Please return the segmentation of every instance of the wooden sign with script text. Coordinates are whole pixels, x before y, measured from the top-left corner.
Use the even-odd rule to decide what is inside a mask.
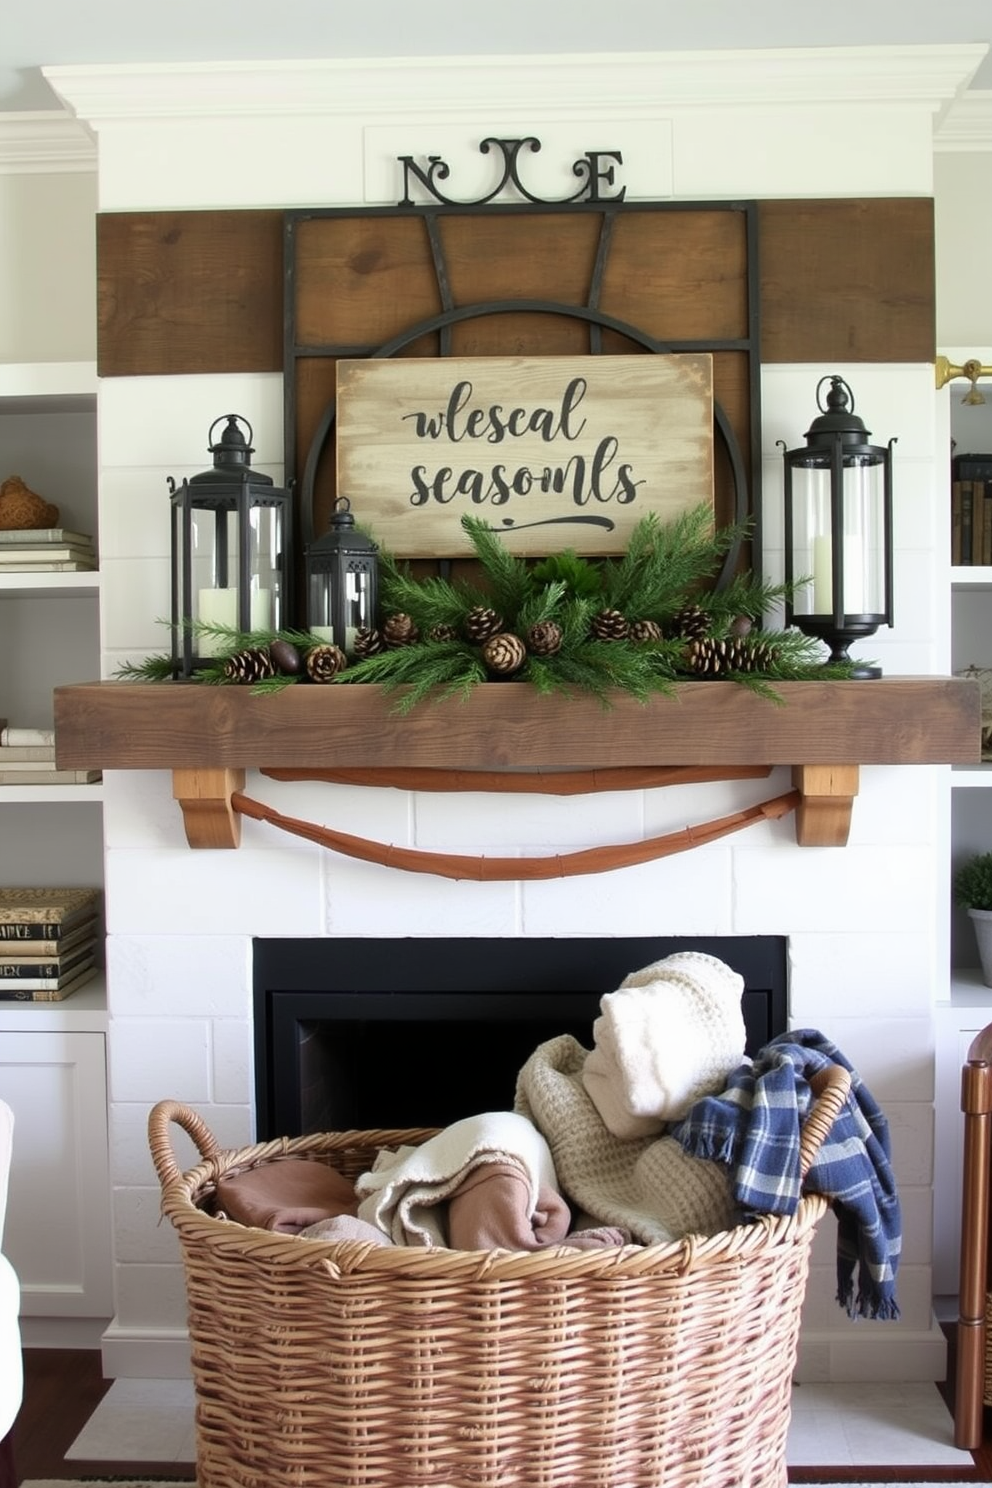
[[[636,356],[434,358],[342,360],[337,367],[337,493],[348,498],[357,524],[396,557],[457,557],[473,551],[460,519],[471,513],[498,531],[516,556],[541,556],[567,548],[588,556],[623,553],[634,526],[650,511],[664,521],[713,497],[713,402],[710,354]]]

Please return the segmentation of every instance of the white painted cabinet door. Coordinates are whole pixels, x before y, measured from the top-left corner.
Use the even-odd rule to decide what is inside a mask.
[[[0,1094],[14,1110],[13,1154],[3,1248],[19,1276],[23,1317],[95,1318],[112,1316],[112,1258],[106,1088],[105,1034],[96,1032],[30,1031],[0,1032]]]

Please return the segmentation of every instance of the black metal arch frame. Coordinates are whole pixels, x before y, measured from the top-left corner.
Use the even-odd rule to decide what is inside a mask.
[[[602,352],[602,331],[610,330],[653,354],[731,350],[745,352],[749,359],[751,454],[751,502],[748,498],[748,476],[738,440],[723,407],[714,399],[714,426],[727,458],[733,487],[735,522],[751,518],[752,568],[758,568],[761,550],[760,491],[760,368],[758,348],[758,295],[757,240],[753,203],[620,203],[605,209],[584,204],[562,204],[549,210],[574,212],[596,210],[602,218],[599,242],[586,305],[527,298],[482,301],[462,306],[454,305],[438,218],[468,210],[457,207],[359,210],[341,209],[305,210],[285,214],[285,439],[288,480],[295,480],[295,363],[300,358],[345,357],[391,358],[427,334],[439,334],[441,356],[450,355],[451,328],[476,318],[513,313],[556,315],[584,322],[589,326],[591,355]],[[600,310],[598,304],[615,221],[621,211],[670,210],[731,210],[746,213],[747,237],[748,336],[742,339],[663,341],[639,327]],[[300,221],[323,217],[373,217],[385,215],[419,216],[425,223],[443,311],[413,325],[376,347],[302,346],[297,343],[294,299],[296,228]],[[325,407],[306,454],[299,488],[304,546],[313,539],[313,499],[318,471],[336,420],[336,402],[332,399]],[[739,539],[726,553],[716,587],[724,585],[736,570],[741,544]],[[496,206],[488,211],[513,211]]]

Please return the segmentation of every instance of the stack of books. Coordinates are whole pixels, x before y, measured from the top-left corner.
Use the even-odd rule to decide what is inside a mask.
[[[100,931],[101,890],[92,888],[46,888],[13,887],[0,889],[0,1001],[62,1001],[97,975],[97,948]]]
[[[955,457],[952,463],[951,511],[952,523],[951,536],[952,564],[956,566],[992,566],[992,454],[967,454]]]
[[[98,566],[93,536],[62,528],[39,529],[0,529],[0,572],[7,573],[21,572],[30,573],[94,571]]]
[[[98,769],[60,769],[56,766],[54,729],[47,729],[10,726],[0,718],[0,786],[10,785],[87,784],[102,780],[102,772]]]

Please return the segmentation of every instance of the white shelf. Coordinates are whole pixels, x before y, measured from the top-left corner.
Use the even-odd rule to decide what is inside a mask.
[[[937,1002],[938,1007],[951,1007],[962,1010],[973,1009],[988,1009],[988,1017],[983,1021],[992,1022],[992,987],[985,984],[981,969],[977,966],[952,968],[950,976],[950,995],[947,1002]]]
[[[15,1032],[29,1027],[32,1032],[41,1031],[106,1032],[108,1023],[105,973],[101,971],[92,980],[61,1002],[0,1002],[0,1032]]]
[[[0,399],[6,412],[38,412],[76,411],[95,408],[97,385],[96,362],[75,362],[0,363]]]
[[[85,784],[35,784],[21,785],[0,783],[0,804],[25,803],[56,805],[62,806],[68,803],[85,802],[100,803],[103,799],[103,781]]]
[[[951,579],[952,587],[956,589],[973,589],[981,591],[992,590],[992,566],[974,566],[955,566],[951,568]]]
[[[992,761],[977,765],[969,765],[951,766],[951,782],[952,788],[987,788],[992,787]]]
[[[100,575],[98,570],[78,572],[50,572],[35,574],[23,572],[0,572],[0,597],[30,597],[34,596],[55,597],[95,597],[100,592]]]

